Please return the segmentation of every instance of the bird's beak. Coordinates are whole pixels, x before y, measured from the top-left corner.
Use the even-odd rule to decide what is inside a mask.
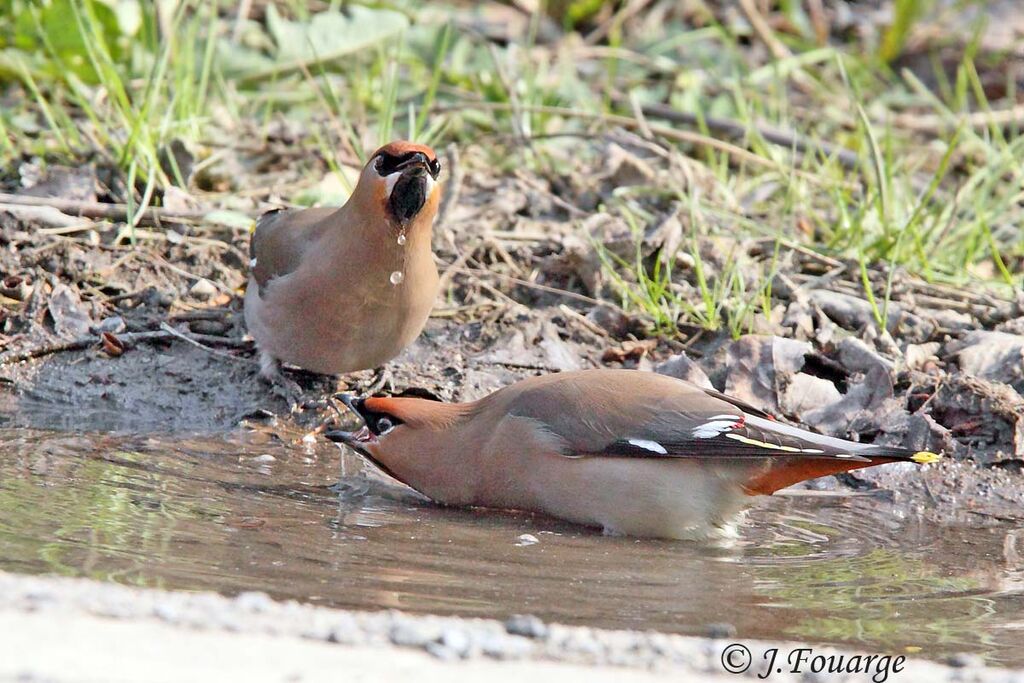
[[[332,397],[340,401],[351,411],[362,419],[362,415],[358,408],[357,399],[350,394],[344,393],[336,393]]]
[[[418,175],[422,173],[429,173],[426,157],[421,154],[416,154],[405,161],[396,166],[395,171],[405,175],[413,174]]]
[[[334,442],[344,444],[361,454],[369,456],[368,447],[378,443],[377,437],[364,425],[359,430],[354,432],[339,430],[333,430],[325,432],[325,437]]]
[[[333,442],[342,443],[362,454],[368,455],[367,446],[378,444],[378,438],[371,432],[366,424],[366,420],[360,410],[360,401],[349,394],[339,393],[333,397],[339,400],[353,413],[363,421],[363,426],[355,432],[340,430],[325,431],[324,436]]]

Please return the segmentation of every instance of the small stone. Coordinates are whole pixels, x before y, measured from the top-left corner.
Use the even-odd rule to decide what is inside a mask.
[[[348,615],[342,615],[337,621],[329,627],[326,639],[328,642],[342,644],[357,644],[364,641],[365,637],[355,619]]]
[[[105,332],[113,334],[118,334],[124,332],[126,328],[126,324],[124,320],[121,316],[112,316],[103,319],[95,328],[97,332]]]
[[[471,647],[471,640],[465,631],[457,628],[446,628],[442,633],[440,639],[440,644],[453,652],[461,658],[465,658],[469,655]]]
[[[393,625],[389,633],[389,638],[392,643],[400,646],[419,647],[423,647],[436,640],[436,631],[423,625],[411,621],[409,622],[400,622]]]
[[[230,326],[226,321],[216,320],[195,320],[188,323],[190,331],[196,334],[201,334],[213,336],[224,336],[230,330]]]
[[[956,653],[947,658],[946,663],[950,666],[956,668],[975,668],[984,667],[984,661],[980,656],[969,653]]]
[[[195,298],[201,300],[206,300],[211,298],[216,295],[217,290],[212,282],[204,278],[201,278],[192,285],[188,293]]]
[[[602,654],[604,649],[601,644],[591,635],[584,632],[574,632],[561,643],[565,651],[580,654],[590,658],[596,659]]]
[[[476,644],[484,655],[498,659],[511,659],[525,657],[534,650],[533,644],[521,637],[497,633],[487,633],[475,638]]]
[[[461,658],[458,653],[438,642],[430,642],[425,646],[425,650],[434,657],[443,661],[454,661]]]
[[[515,545],[521,547],[533,545],[539,543],[539,539],[535,536],[531,534],[523,534],[518,537]]]
[[[738,632],[736,628],[733,624],[722,622],[724,623],[716,623],[708,624],[705,628],[705,636],[713,639],[734,638]]]
[[[253,612],[264,612],[272,608],[274,604],[273,600],[265,593],[258,591],[246,591],[238,595],[235,599],[237,606],[242,609]],[[273,456],[264,456],[274,460]]]
[[[170,603],[160,603],[155,606],[153,612],[158,619],[171,623],[176,623],[180,618],[180,610]]]
[[[507,633],[520,636],[537,639],[542,639],[547,637],[549,632],[548,626],[539,618],[533,615],[513,615],[506,620],[504,625]]]

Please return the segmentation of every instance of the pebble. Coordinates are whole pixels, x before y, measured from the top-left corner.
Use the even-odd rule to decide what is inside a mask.
[[[190,295],[197,299],[204,300],[212,298],[218,291],[212,282],[202,277],[193,284],[189,291]]]
[[[984,661],[980,656],[969,653],[957,653],[950,656],[946,659],[946,663],[950,666],[956,668],[969,668],[984,667]]]
[[[597,660],[603,651],[602,645],[591,635],[587,632],[574,632],[561,642],[561,647],[566,651],[584,655]]]
[[[126,324],[122,316],[112,316],[103,319],[95,328],[97,332],[105,332],[113,334],[118,334],[124,332],[126,328]]]
[[[230,324],[225,321],[217,320],[194,320],[189,322],[188,326],[190,331],[196,334],[202,334],[212,336],[224,336],[230,329]]]
[[[261,464],[268,464],[276,461],[276,457],[269,454],[263,454],[255,456],[240,458],[240,461]]]
[[[412,622],[403,621],[393,625],[389,633],[389,638],[392,643],[399,646],[422,647],[436,640],[436,630],[423,624]]]
[[[537,639],[542,639],[547,637],[549,633],[549,628],[542,620],[533,615],[513,615],[506,620],[504,624],[507,633],[514,635]]]
[[[523,534],[518,537],[515,545],[521,547],[533,545],[539,543],[539,539],[535,536],[531,534]]]
[[[457,628],[450,627],[443,630],[439,641],[444,647],[449,649],[454,652],[461,658],[465,658],[470,654],[471,646],[471,640],[464,630]]]
[[[253,612],[262,613],[267,611],[273,607],[274,603],[272,599],[266,593],[258,591],[247,591],[239,594],[235,599],[236,604],[242,609]],[[265,457],[274,460],[273,456],[259,456],[260,458]]]
[[[438,642],[431,642],[426,645],[425,650],[431,655],[443,661],[453,661],[461,658],[458,653]]]
[[[328,642],[342,644],[357,644],[365,641],[365,635],[361,629],[359,624],[351,615],[342,615],[329,627],[326,639]]]
[[[724,623],[716,623],[708,624],[705,629],[705,637],[716,639],[731,638],[736,637],[737,631],[735,626],[731,624],[722,622]]]
[[[181,617],[181,611],[170,603],[158,603],[153,610],[153,614],[159,619],[171,623],[177,623]]]
[[[484,655],[500,659],[508,659],[519,658],[529,655],[534,649],[533,643],[521,637],[497,633],[485,633],[475,638],[476,644]]]

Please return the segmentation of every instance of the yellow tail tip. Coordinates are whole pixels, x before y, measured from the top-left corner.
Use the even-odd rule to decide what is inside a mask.
[[[911,456],[911,460],[920,464],[928,464],[937,462],[942,459],[942,455],[926,451],[920,451]]]

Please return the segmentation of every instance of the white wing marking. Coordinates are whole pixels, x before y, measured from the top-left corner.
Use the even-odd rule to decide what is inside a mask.
[[[630,438],[626,440],[630,444],[659,454],[666,455],[668,451],[659,443],[652,440],[636,438]]]

